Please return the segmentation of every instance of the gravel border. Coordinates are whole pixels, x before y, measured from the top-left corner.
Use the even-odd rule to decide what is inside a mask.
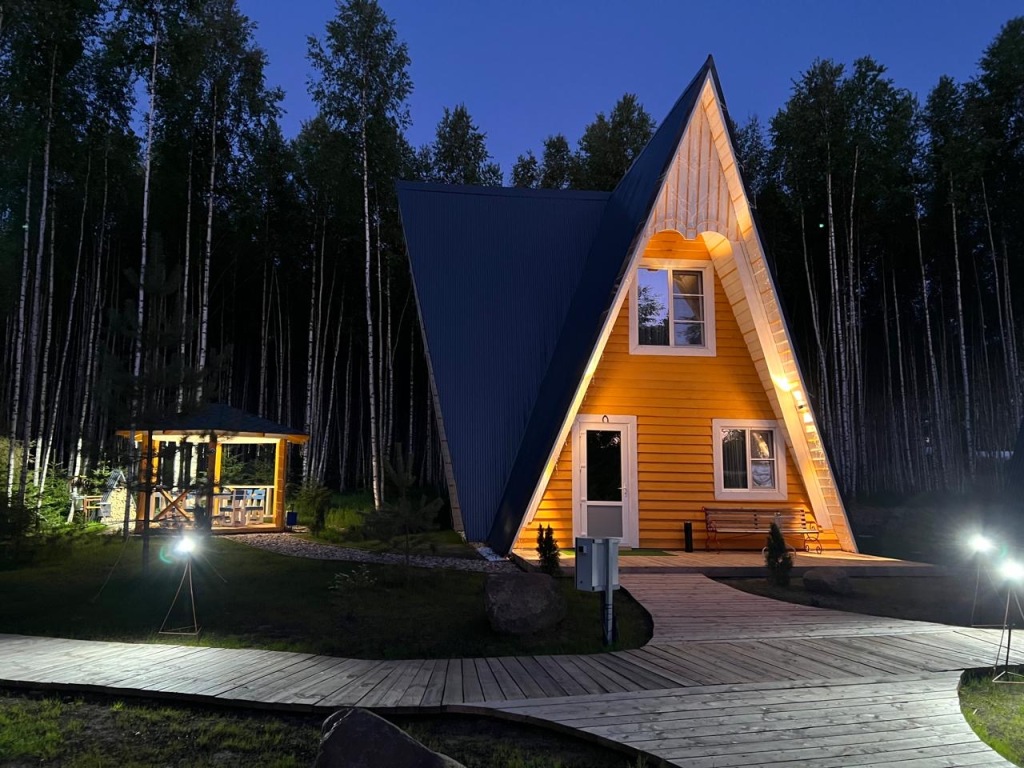
[[[391,564],[401,564],[405,562],[405,555],[393,553],[376,553],[308,540],[293,533],[260,533],[232,535],[226,539],[287,556],[302,557],[312,559]],[[410,555],[410,564],[417,567],[440,568],[477,572],[518,572],[519,568],[513,563],[506,560],[490,561],[482,559],[457,558],[421,555]]]

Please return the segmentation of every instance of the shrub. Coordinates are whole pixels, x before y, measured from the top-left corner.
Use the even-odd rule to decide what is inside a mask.
[[[310,528],[315,536],[324,530],[327,510],[331,495],[330,490],[324,486],[313,483],[305,483],[296,495],[293,503],[298,512],[305,517],[312,518]]]
[[[541,571],[551,576],[557,576],[561,574],[559,547],[553,533],[553,530],[549,524],[546,529],[538,525],[536,550],[539,557]]]
[[[793,560],[791,552],[787,547],[783,536],[777,524],[772,522],[766,545],[765,554],[768,581],[779,586],[788,586],[790,582],[790,572],[793,566]]]
[[[405,566],[410,566],[411,538],[414,534],[432,529],[435,525],[437,514],[444,502],[439,498],[427,503],[425,496],[421,496],[418,504],[414,504],[409,496],[414,484],[410,460],[408,468],[403,456],[401,443],[395,445],[395,462],[384,461],[385,475],[397,492],[397,500],[384,503],[380,509],[371,511],[365,516],[363,526],[364,532],[374,538],[384,541],[393,541],[404,539]]]

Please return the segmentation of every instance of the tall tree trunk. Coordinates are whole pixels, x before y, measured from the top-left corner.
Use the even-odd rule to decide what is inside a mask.
[[[83,452],[86,427],[92,395],[98,331],[97,326],[101,302],[103,257],[106,239],[106,220],[109,197],[109,140],[104,155],[104,180],[98,241],[92,282],[93,298],[87,321],[88,329],[84,352],[85,363],[82,367],[84,373],[77,434],[72,463],[72,476],[76,477],[84,474]]]
[[[349,336],[345,378],[344,398],[342,427],[340,437],[339,490],[343,492],[347,489],[349,447],[351,440],[352,369],[353,365],[353,341],[352,334],[350,331]]]
[[[198,345],[196,404],[202,403],[204,395],[204,385],[206,374],[209,322],[209,290],[212,254],[213,226],[217,156],[217,92],[215,88],[212,94],[210,168],[207,207],[207,216],[206,233],[203,262],[202,284],[200,298],[200,323]]]
[[[262,417],[267,418],[267,383],[269,350],[270,305],[271,301],[270,259],[267,259],[264,264],[262,289],[261,294],[261,318],[260,325],[261,331],[260,350],[259,385],[258,406],[257,413]]]
[[[837,250],[832,173],[830,169],[826,174],[828,255],[829,259],[831,314],[831,322],[836,341],[836,351],[835,358],[838,362],[839,377],[835,387],[836,395],[837,432],[841,449],[837,452],[839,466],[844,489],[851,494],[855,489],[850,487],[852,479],[849,464],[853,455],[850,451],[850,436],[848,431],[850,403],[848,397],[847,346],[845,336],[845,322],[843,316],[843,296]],[[829,152],[829,167],[831,167],[831,157]]]
[[[380,466],[379,445],[378,441],[375,366],[374,356],[375,352],[374,327],[372,311],[371,292],[372,285],[371,262],[372,247],[370,237],[368,159],[367,155],[368,151],[366,131],[366,117],[364,113],[361,122],[361,143],[363,182],[365,256],[365,284],[366,316],[368,339],[368,364],[367,368],[368,386],[371,474],[372,491],[375,509],[379,511],[381,507]]]
[[[921,237],[920,216],[915,210],[915,220],[916,242],[921,278],[922,302],[925,328],[926,350],[930,375],[928,385],[932,409],[931,432],[928,438],[931,442],[931,448],[938,458],[937,475],[942,479],[943,487],[948,487],[945,483],[949,480],[945,475],[946,463],[945,459],[946,449],[939,431],[944,418],[941,402],[942,389],[936,355],[932,329],[929,283],[925,266]]]
[[[142,404],[141,377],[142,373],[143,341],[145,310],[145,285],[148,262],[148,235],[153,149],[153,133],[156,116],[156,73],[158,57],[158,32],[154,29],[149,87],[149,112],[147,118],[146,150],[144,164],[144,177],[140,255],[136,316],[136,325],[134,343],[132,373],[134,384],[132,415],[132,430]],[[126,514],[125,529],[128,525],[126,504]]]
[[[85,228],[90,186],[92,154],[87,158],[87,166],[83,192],[83,200],[80,220],[79,235],[73,279],[63,346],[59,359],[58,375],[54,395],[54,416],[50,421],[43,461],[44,468],[49,466],[51,450],[54,443],[56,423],[56,411],[62,402],[62,392],[69,360],[70,346],[74,326],[73,322],[76,308],[76,303],[81,277],[81,266],[85,237]]]
[[[903,464],[909,474],[912,484],[917,486],[919,480],[915,477],[913,472],[914,464],[910,444],[909,426],[910,422],[905,375],[904,353],[902,342],[902,331],[900,319],[900,309],[895,277],[893,273],[892,278],[892,286],[894,301],[894,315],[896,326],[897,359],[899,378],[900,408],[899,430],[903,455]]]
[[[35,270],[33,276],[32,307],[27,344],[28,358],[26,373],[23,438],[23,449],[24,453],[19,483],[18,498],[21,504],[25,503],[28,463],[28,456],[33,439],[36,387],[36,378],[39,366],[39,339],[41,320],[41,292],[43,257],[45,253],[49,190],[50,156],[53,119],[57,47],[52,53],[46,125],[44,136],[42,182]]]
[[[325,482],[326,470],[326,462],[329,446],[329,438],[331,434],[331,422],[336,407],[337,375],[337,363],[341,346],[342,324],[344,306],[343,302],[339,315],[331,369],[329,396],[325,422],[321,426],[322,441],[318,465],[316,469],[316,482],[321,485]]]
[[[193,152],[190,146],[187,172],[186,209],[186,218],[184,236],[183,261],[179,318],[180,326],[179,330],[178,363],[181,367],[176,405],[179,413],[185,410],[187,382],[187,352],[188,342],[191,335],[189,325],[189,301],[193,199]]]
[[[25,217],[21,274],[15,338],[13,388],[11,403],[11,418],[9,426],[8,455],[8,471],[6,495],[10,498],[14,491],[16,448],[20,412],[25,345],[25,333],[28,285],[30,277],[30,264],[32,164],[31,159],[28,164],[25,198]],[[22,461],[26,460],[22,452]]]
[[[958,212],[953,196],[955,192],[951,175],[950,182],[952,234],[955,275],[955,289],[958,336],[958,345],[964,401],[964,436],[966,444],[968,479],[974,481],[976,460],[973,429],[972,397],[966,347],[966,332],[963,308],[962,287],[957,226]]]
[[[277,403],[276,420],[280,423],[284,423],[285,383],[286,370],[288,369],[287,352],[287,340],[285,336],[285,330],[279,280],[276,269],[272,273],[272,286],[275,292],[277,313],[277,349],[278,355],[276,399]]]
[[[39,427],[36,438],[33,482],[37,490],[36,509],[41,509],[42,495],[45,488],[46,466],[48,459],[48,445],[46,450],[47,456],[44,456],[44,438],[46,434],[48,421],[55,423],[60,405],[60,400],[55,398],[52,409],[48,408],[49,363],[53,334],[53,305],[54,285],[56,209],[51,199],[48,273],[47,277],[45,333],[42,354],[42,365],[40,381],[40,416]]]
[[[1021,368],[1021,358],[1018,348],[1018,341],[1014,311],[1013,294],[1011,290],[1011,278],[1009,270],[1009,261],[1005,236],[1001,238],[1003,255],[1002,260],[1004,300],[1007,322],[1007,332],[1011,362],[1010,366],[1012,375],[1011,387],[1014,424],[1019,424],[1024,416],[1024,372]]]
[[[317,356],[315,346],[316,330],[318,326],[317,312],[318,308],[317,295],[318,280],[323,247],[317,248],[317,232],[319,220],[314,215],[314,228],[311,246],[312,264],[310,287],[310,304],[307,331],[307,362],[303,430],[308,434],[312,434],[313,424],[315,372]],[[303,482],[311,482],[310,469],[311,455],[315,450],[308,440],[301,448]]]

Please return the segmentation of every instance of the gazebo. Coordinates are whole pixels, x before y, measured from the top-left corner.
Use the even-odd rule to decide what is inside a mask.
[[[279,531],[285,528],[285,492],[288,445],[306,443],[308,434],[226,405],[213,403],[204,405],[194,411],[138,424],[132,429],[119,430],[116,434],[134,440],[140,451],[136,521],[136,532],[142,532],[148,527],[188,527],[209,528],[212,532]],[[256,469],[249,469],[244,477],[224,477],[226,452],[235,446],[256,456]],[[273,446],[272,464],[259,462],[265,460],[268,446]]]

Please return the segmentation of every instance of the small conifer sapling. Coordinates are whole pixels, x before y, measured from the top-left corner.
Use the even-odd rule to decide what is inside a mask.
[[[541,571],[551,576],[557,576],[561,574],[559,547],[553,533],[553,529],[549,524],[545,529],[542,525],[538,525],[537,534],[537,545],[536,550],[539,557]]]
[[[793,559],[792,554],[786,544],[778,524],[772,522],[765,549],[765,559],[767,570],[768,582],[784,587],[788,586],[790,582],[790,572],[793,566]]]

